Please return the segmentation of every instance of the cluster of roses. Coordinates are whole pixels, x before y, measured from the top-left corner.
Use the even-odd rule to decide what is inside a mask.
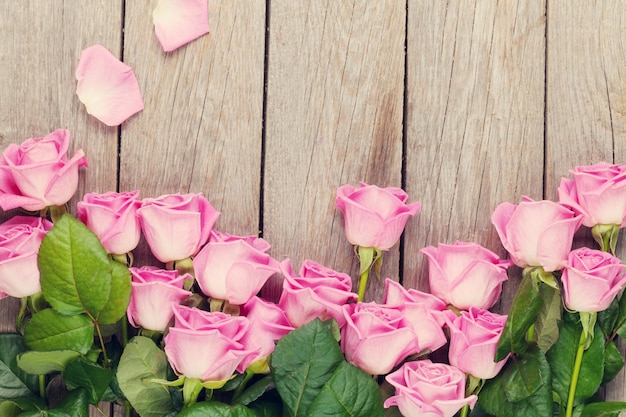
[[[611,246],[624,220],[626,201],[624,167],[602,163],[573,170],[574,180],[564,179],[559,190],[561,202],[523,200],[519,205],[503,203],[493,212],[492,221],[513,262],[500,259],[496,254],[474,243],[461,242],[422,249],[429,262],[430,294],[406,288],[388,278],[383,303],[363,302],[362,295],[352,292],[352,278],[307,259],[296,274],[288,259],[280,262],[268,255],[269,243],[256,236],[234,236],[212,229],[219,214],[201,194],[171,195],[138,200],[138,192],[87,193],[77,205],[77,217],[93,231],[111,255],[122,260],[137,246],[142,231],[153,255],[166,266],[131,267],[132,291],[127,313],[130,324],[149,334],[166,333],[162,343],[175,374],[210,388],[220,388],[238,372],[268,373],[268,359],[280,337],[316,318],[336,320],[341,332],[341,347],[347,360],[371,375],[384,375],[396,393],[385,401],[385,407],[397,406],[403,415],[453,416],[460,408],[474,405],[478,397],[466,388],[466,375],[474,382],[495,377],[507,360],[493,361],[507,317],[489,311],[499,297],[511,263],[524,268],[539,267],[548,272],[563,269],[561,278],[565,303],[571,311],[596,312],[605,309],[626,282],[621,262],[608,252],[584,248],[571,250],[574,233],[583,224],[593,228],[595,237]],[[8,146],[0,163],[0,206],[5,210],[19,207],[55,217],[76,191],[79,168],[88,164],[81,150],[68,159],[69,133],[60,129],[49,135]],[[407,194],[399,188],[381,188],[361,183],[359,188],[348,185],[338,188],[336,206],[344,214],[346,235],[362,257],[361,279],[398,240],[408,219],[419,211],[420,203],[407,203]],[[37,252],[43,238],[53,224],[45,218],[19,215],[0,225],[0,295],[24,298],[40,292]],[[283,275],[283,291],[277,304],[256,296],[273,274]],[[441,348],[449,342],[449,364],[407,359]],[[443,330],[449,328],[449,341]]]

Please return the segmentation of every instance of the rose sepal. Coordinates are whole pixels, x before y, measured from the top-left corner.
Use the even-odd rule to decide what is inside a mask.
[[[609,252],[614,255],[616,251],[616,247],[619,236],[620,229],[620,225],[614,224],[598,224],[593,226],[591,230],[593,238],[599,245],[602,251]]]

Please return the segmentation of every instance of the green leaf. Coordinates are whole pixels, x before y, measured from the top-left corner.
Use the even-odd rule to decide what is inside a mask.
[[[126,312],[129,303],[131,292],[131,280],[130,273],[127,267],[115,261],[110,260],[111,274],[111,286],[107,301],[100,312],[99,323],[104,324],[113,324],[123,317]]]
[[[535,326],[535,335],[537,343],[542,352],[547,352],[550,348],[558,339],[559,331],[558,324],[561,319],[562,304],[560,291],[546,285],[541,285],[539,290],[542,300],[542,307],[539,312]]]
[[[104,368],[99,365],[80,358],[68,364],[63,374],[64,380],[69,389],[84,388],[89,396],[89,402],[94,405],[98,403],[107,389],[113,377],[112,371]]]
[[[553,390],[557,393],[563,405],[567,403],[569,388],[579,340],[582,329],[580,324],[568,319],[561,322],[559,339],[546,355],[552,371],[553,384]],[[588,349],[584,351],[574,402],[574,405],[578,405],[592,397],[597,391],[603,379],[604,367],[604,338],[601,329],[596,325],[594,329],[594,339]]]
[[[29,351],[19,354],[17,358],[17,364],[24,371],[34,375],[42,375],[51,373],[64,371],[68,363],[80,356],[80,353],[70,350],[63,350],[61,351],[51,351],[47,352],[37,351]]]
[[[238,404],[247,405],[260,397],[267,391],[274,387],[274,383],[273,379],[271,375],[267,375],[248,387],[236,398],[233,401],[234,404]]]
[[[89,395],[86,389],[80,388],[71,391],[61,400],[57,406],[57,410],[65,412],[72,417],[89,417]]]
[[[56,311],[68,315],[86,313],[94,319],[98,321],[99,314],[108,302],[111,289],[111,260],[96,235],[92,232],[82,223],[66,213],[45,236],[40,247],[38,259],[42,291],[45,298]]]
[[[603,385],[611,381],[619,372],[623,368],[624,364],[624,359],[621,353],[616,346],[614,341],[605,344],[604,357],[604,373],[603,377],[602,384]]]
[[[480,392],[479,399],[482,415],[486,414],[498,417],[552,416],[553,403],[550,368],[545,356],[538,347],[533,346],[525,353],[511,359],[505,366],[502,372],[494,378],[487,381]]]
[[[618,308],[619,306],[619,314],[614,327],[617,334],[623,338],[626,338],[626,293],[623,293],[619,301]]]
[[[523,353],[527,347],[526,336],[527,331],[536,321],[543,304],[543,301],[539,289],[540,284],[534,281],[530,273],[525,273],[519,288],[515,296],[504,328],[496,352],[495,361],[503,360],[510,352],[517,353]]]
[[[89,351],[93,344],[94,327],[92,322],[87,316],[83,315],[65,316],[51,309],[45,309],[33,315],[31,319],[26,325],[24,331],[26,344],[30,349],[44,351],[73,350],[85,354]]]
[[[280,402],[266,401],[256,401],[248,406],[253,413],[257,417],[274,417],[282,415],[282,408]]]
[[[343,360],[343,355],[331,332],[320,320],[317,319],[291,332],[279,340],[272,355],[270,366],[277,390],[283,400],[286,414],[290,416],[304,416],[307,410],[324,385],[331,377],[335,369]]]
[[[22,337],[14,334],[0,334],[0,402],[7,399],[16,399],[22,397],[29,397],[38,395],[38,380],[37,376],[29,374],[20,369],[17,364],[17,355],[26,350],[26,346]]]
[[[243,405],[230,406],[226,404],[217,402],[201,402],[187,408],[178,413],[176,417],[256,417],[252,411]]]
[[[15,417],[19,415],[23,412],[34,411],[43,409],[46,406],[43,402],[39,397],[29,397],[25,398],[22,398],[6,400],[0,402],[0,416],[5,417]]]
[[[135,410],[143,417],[162,417],[174,411],[168,387],[156,383],[142,381],[146,379],[158,379],[163,380],[167,378],[168,363],[165,353],[155,345],[151,339],[141,336],[136,336],[129,341],[122,354],[117,370],[117,380],[120,388]]]
[[[619,303],[616,297],[611,303],[608,308],[602,311],[598,312],[597,320],[601,327],[606,338],[610,337],[616,326],[620,317]]]
[[[358,368],[344,361],[336,368],[331,378],[323,387],[307,411],[307,416],[325,416],[372,417],[383,416],[384,410],[382,403],[382,397],[377,384],[371,377]]]
[[[626,402],[601,402],[597,403],[593,403],[585,405],[582,413],[580,417],[615,417],[619,416],[621,411],[626,411]]]

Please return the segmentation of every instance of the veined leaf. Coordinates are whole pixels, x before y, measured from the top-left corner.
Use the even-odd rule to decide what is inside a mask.
[[[27,349],[22,337],[15,334],[0,334],[0,402],[9,399],[15,399],[23,397],[31,397],[38,396],[38,381],[37,376],[28,374],[18,367],[16,357]]]
[[[92,322],[87,316],[83,315],[65,316],[52,309],[45,309],[33,315],[31,319],[26,325],[24,330],[26,346],[34,350],[45,351],[68,350],[73,350],[85,355],[89,351],[93,344],[94,327]]]

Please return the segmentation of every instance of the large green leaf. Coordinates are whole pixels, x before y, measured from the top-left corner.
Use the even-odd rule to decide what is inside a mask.
[[[50,351],[46,352],[38,351],[29,351],[19,354],[17,358],[17,364],[24,371],[34,375],[45,374],[64,371],[67,364],[80,356],[80,353],[72,350],[64,350],[60,351]]]
[[[286,414],[290,416],[305,416],[309,407],[324,385],[331,377],[335,369],[343,360],[342,352],[329,329],[320,320],[317,319],[291,332],[279,340],[271,358],[271,369],[277,390],[283,400]]]
[[[57,410],[65,412],[73,417],[89,417],[89,395],[86,389],[80,388],[71,391],[61,400],[57,406]]]
[[[358,368],[344,361],[339,364],[329,381],[325,384],[307,411],[307,416],[314,417],[320,416],[353,417],[378,417],[383,416],[384,412],[382,397],[377,384],[371,377]]]
[[[528,330],[536,321],[539,313],[543,305],[543,300],[539,291],[539,286],[546,284],[541,284],[534,280],[530,273],[525,274],[518,290],[515,296],[504,328],[496,352],[495,361],[503,360],[510,352],[517,353],[523,353],[527,347],[526,336]]]
[[[562,404],[566,404],[577,350],[582,330],[582,326],[573,319],[570,314],[570,318],[561,322],[559,339],[546,355],[552,371],[553,389],[558,395],[561,400]],[[584,351],[581,368],[575,395],[574,405],[578,405],[592,397],[596,393],[602,382],[604,370],[604,336],[598,324],[594,328],[594,339],[588,349]]]
[[[603,385],[611,381],[619,372],[624,366],[624,359],[621,353],[617,347],[614,341],[605,344],[604,359],[604,373],[602,383]]]
[[[73,350],[85,354],[89,351],[93,344],[94,327],[92,322],[87,316],[83,315],[65,316],[52,309],[45,309],[33,315],[31,319],[26,325],[24,330],[26,346],[34,350],[46,351],[69,350]]]
[[[41,275],[41,287],[45,298],[56,311],[68,315],[86,313],[96,320],[109,300],[111,289],[111,262],[108,255],[96,235],[92,232],[82,223],[66,213],[46,235],[39,250],[38,262]]]
[[[557,341],[559,333],[558,323],[561,319],[562,303],[560,291],[547,285],[541,285],[539,290],[543,303],[542,307],[539,312],[535,326],[535,336],[538,346],[544,353],[548,351],[553,344]]]
[[[17,356],[26,350],[26,346],[22,337],[14,334],[0,334],[0,401],[8,399],[13,399],[38,395],[38,381],[37,376],[28,374],[19,368],[17,364]]]
[[[131,292],[131,278],[130,273],[127,267],[115,261],[110,260],[111,274],[111,286],[107,301],[100,312],[99,321],[100,324],[112,324],[118,321],[126,312],[129,303]]]
[[[168,363],[164,352],[156,346],[151,339],[141,336],[136,336],[129,341],[124,350],[117,369],[117,380],[120,388],[135,410],[143,417],[162,417],[174,411],[168,387],[152,382],[145,382],[144,379],[158,379],[165,380],[167,376]]]
[[[20,398],[0,401],[0,416],[5,417],[16,417],[22,413],[25,412],[35,411],[44,409],[46,406],[42,399],[39,397],[28,397],[26,398]]]
[[[618,417],[622,411],[626,411],[626,402],[602,402],[598,403],[593,403],[585,405],[580,417]]]
[[[113,377],[113,372],[83,358],[80,358],[68,364],[63,374],[63,378],[68,388],[73,389],[82,388],[86,390],[90,403],[95,405],[99,402],[107,389]]]
[[[175,416],[180,417],[256,417],[255,413],[246,407],[242,405],[229,406],[229,405],[223,403],[212,401],[214,402],[207,402],[197,403],[183,410]]]
[[[247,405],[260,397],[267,391],[274,388],[275,384],[271,375],[267,375],[262,378],[250,386],[245,389],[240,395],[233,399],[233,404],[238,404]]]

